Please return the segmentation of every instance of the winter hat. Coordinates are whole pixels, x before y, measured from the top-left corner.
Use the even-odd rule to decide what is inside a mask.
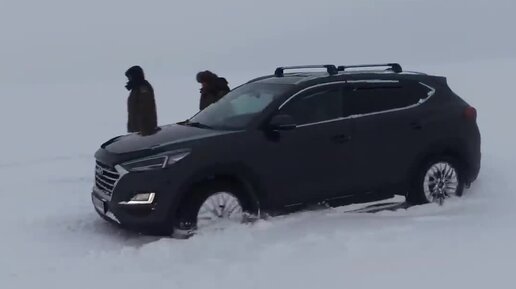
[[[206,71],[199,72],[196,76],[196,78],[197,82],[201,83],[206,82],[211,82],[216,79],[217,79],[218,76],[210,71],[206,70]]]

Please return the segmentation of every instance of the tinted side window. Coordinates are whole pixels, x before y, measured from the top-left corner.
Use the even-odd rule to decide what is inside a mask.
[[[427,97],[427,93],[422,85],[410,83],[402,83],[400,84],[372,84],[358,85],[348,89],[345,95],[346,102],[345,111],[345,116],[378,112],[406,107],[416,104]]]
[[[342,99],[341,90],[338,88],[327,88],[325,89],[312,90],[296,97],[288,103],[281,109],[282,113],[291,115],[296,121],[298,125],[306,124],[330,120],[342,117]]]

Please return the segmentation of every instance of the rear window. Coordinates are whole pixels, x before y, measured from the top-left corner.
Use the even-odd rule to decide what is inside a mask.
[[[428,98],[430,89],[419,83],[405,82],[394,82],[392,83],[372,83],[358,84],[350,88],[345,94],[345,101],[347,104],[345,107],[345,116],[373,113],[408,107],[419,103]]]

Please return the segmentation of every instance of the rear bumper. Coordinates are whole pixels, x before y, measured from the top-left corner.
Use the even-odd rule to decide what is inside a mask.
[[[477,161],[476,161],[471,165],[469,170],[468,179],[465,183],[470,184],[476,181],[480,173],[481,163],[481,157],[479,156]]]
[[[474,135],[474,139],[470,142],[470,146],[468,156],[468,171],[466,183],[468,185],[476,181],[480,173],[482,160],[481,161],[482,156],[481,147],[481,135],[478,126],[475,126]]]

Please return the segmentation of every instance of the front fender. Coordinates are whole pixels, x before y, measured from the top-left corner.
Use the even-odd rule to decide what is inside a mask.
[[[179,190],[173,197],[171,212],[176,212],[183,201],[195,186],[219,179],[228,179],[236,181],[240,184],[243,185],[247,192],[253,203],[255,203],[258,209],[261,209],[267,206],[267,193],[260,184],[258,174],[242,163],[236,162],[231,163],[217,164],[197,169],[194,173],[183,182]]]

